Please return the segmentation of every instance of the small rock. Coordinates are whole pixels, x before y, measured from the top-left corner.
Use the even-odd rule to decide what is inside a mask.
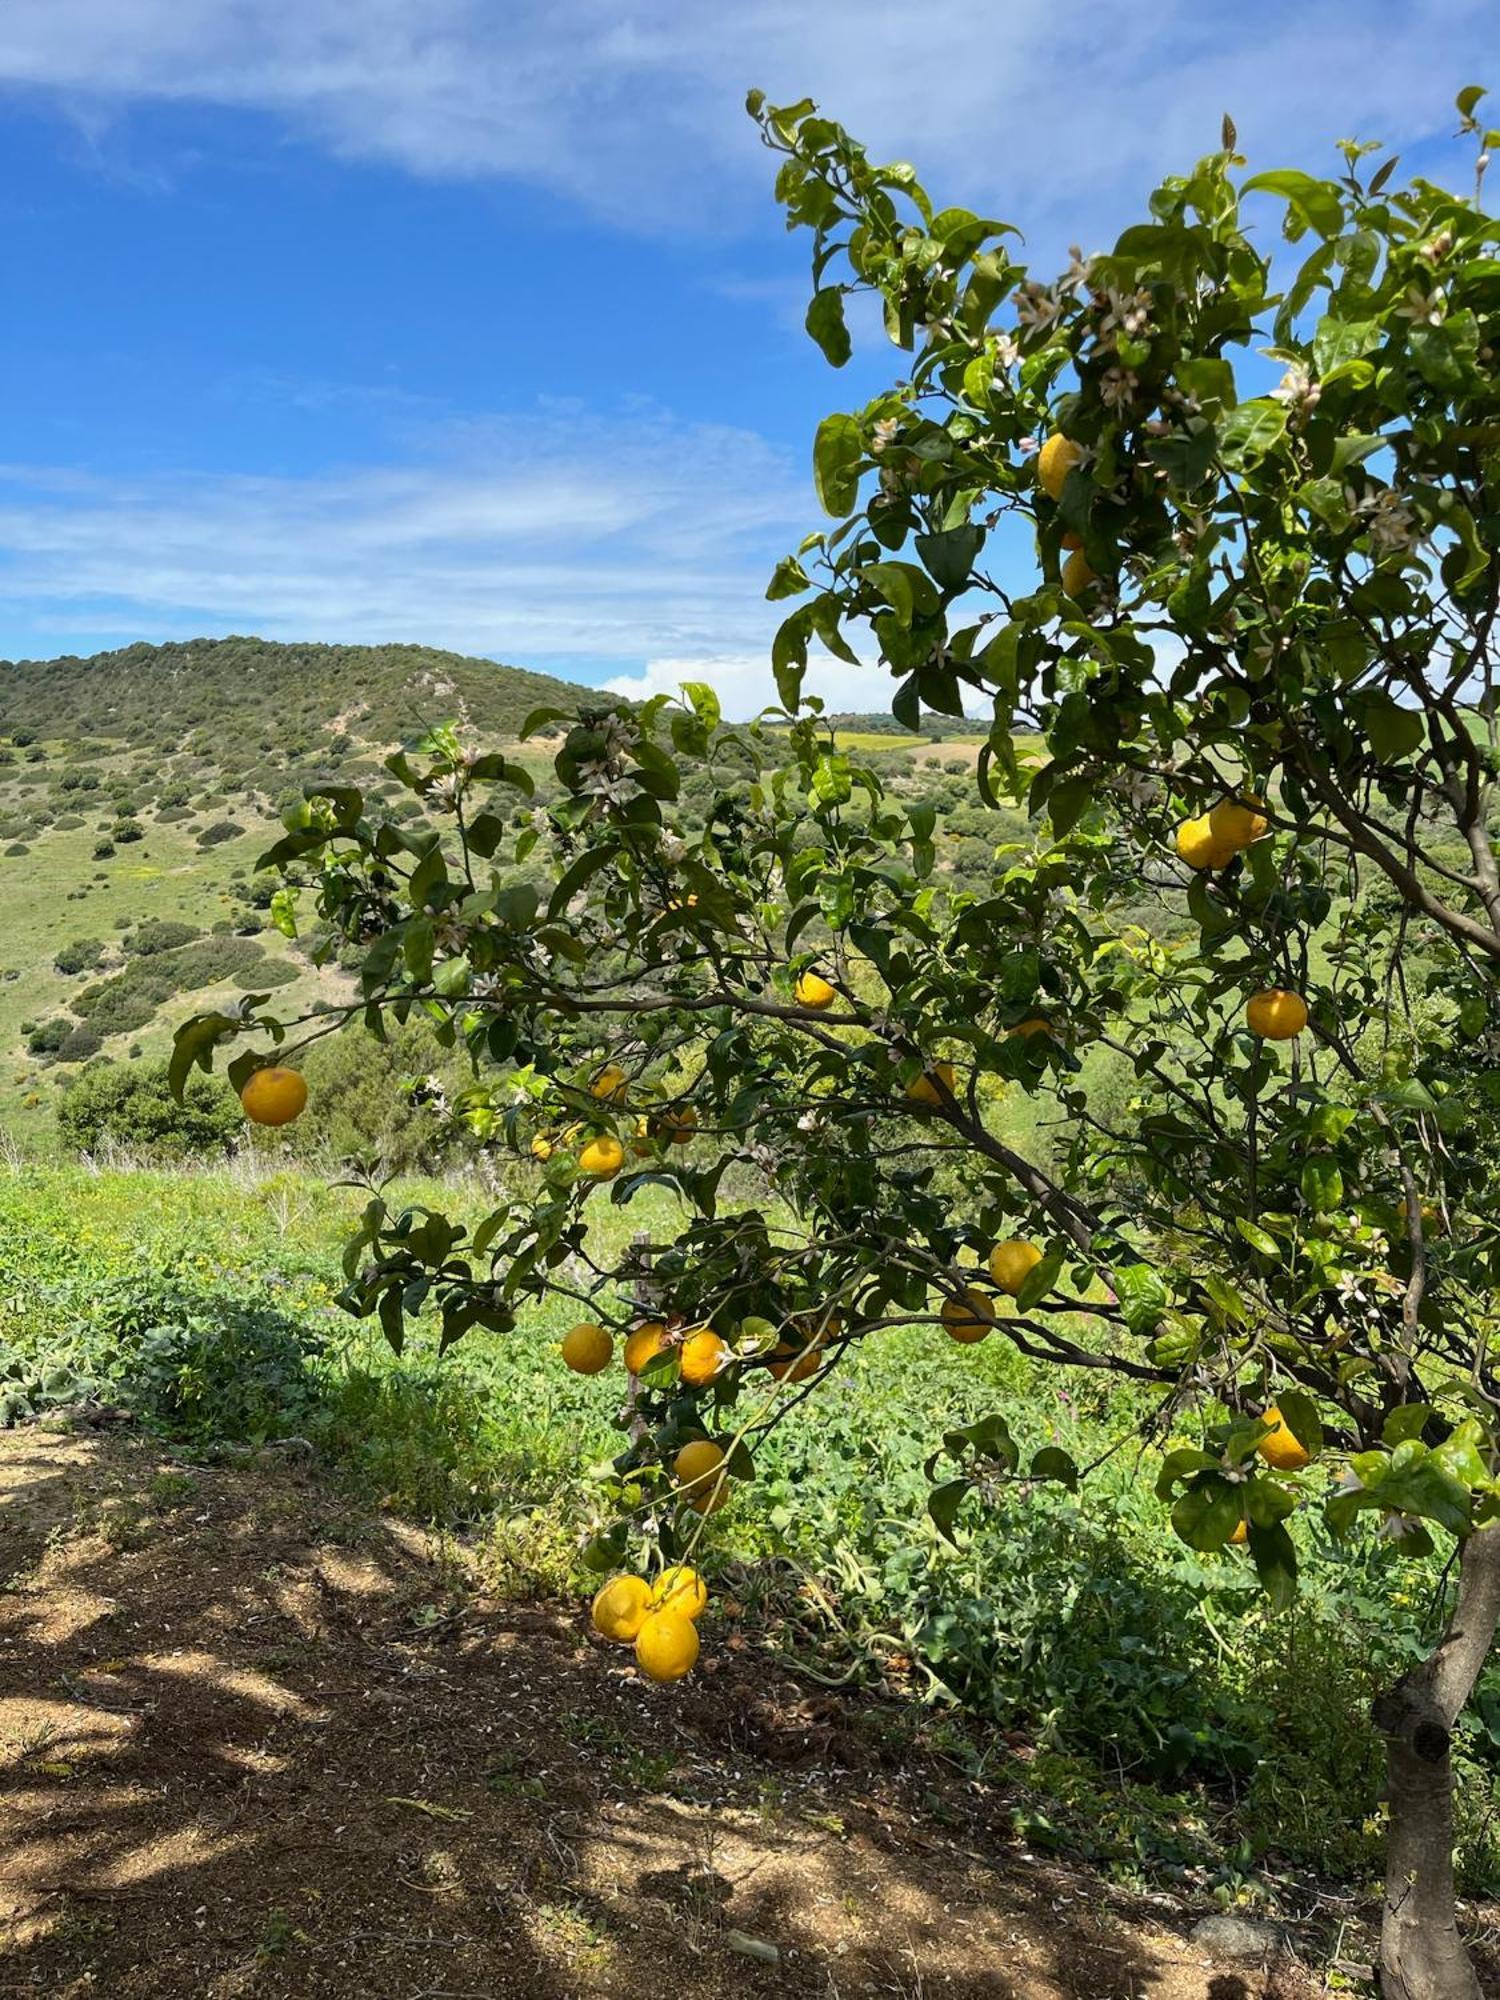
[[[1197,1923],[1190,1934],[1192,1942],[1218,1961],[1234,1964],[1259,1963],[1279,1949],[1283,1935],[1275,1924],[1225,1913],[1215,1913]]]

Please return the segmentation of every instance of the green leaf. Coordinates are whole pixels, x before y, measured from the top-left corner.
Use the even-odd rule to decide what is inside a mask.
[[[1136,1337],[1148,1337],[1153,1334],[1170,1297],[1167,1285],[1156,1268],[1144,1262],[1115,1268],[1113,1275],[1114,1287],[1130,1331]]]
[[[1400,1405],[1388,1414],[1382,1428],[1382,1440],[1393,1448],[1409,1439],[1419,1437],[1434,1414],[1432,1406],[1424,1403]]]
[[[168,1068],[168,1082],[171,1093],[178,1103],[183,1102],[183,1091],[189,1071],[194,1065],[211,1074],[213,1051],[219,1041],[241,1031],[245,1024],[240,1020],[221,1013],[211,1013],[190,1018],[176,1032]]]
[[[956,1544],[953,1531],[959,1509],[972,1488],[968,1478],[958,1478],[934,1487],[929,1493],[927,1505],[929,1514],[943,1539]]]
[[[1051,1251],[1029,1272],[1016,1297],[1016,1307],[1019,1312],[1029,1312],[1053,1290],[1066,1259],[1062,1251]]]
[[[985,538],[985,531],[981,525],[964,523],[934,534],[921,534],[915,537],[915,548],[928,573],[945,592],[958,592],[967,585],[977,556]]]
[[[1171,1521],[1175,1532],[1191,1547],[1203,1553],[1210,1553],[1224,1546],[1243,1518],[1239,1489],[1221,1477],[1206,1473],[1184,1492],[1172,1506]]]
[[[819,426],[815,437],[813,461],[815,487],[820,503],[828,514],[838,517],[848,514],[855,505],[858,491],[858,469],[864,452],[860,425],[852,415],[836,413],[825,418]]]
[[[1282,404],[1268,397],[1243,402],[1225,416],[1218,427],[1218,437],[1222,454],[1231,465],[1253,465],[1280,442],[1286,431],[1287,411]]]
[[[1235,1228],[1245,1242],[1263,1255],[1279,1259],[1281,1254],[1280,1244],[1265,1229],[1243,1217],[1235,1216]]]
[[[806,330],[819,346],[827,360],[835,367],[842,367],[850,358],[852,345],[845,321],[842,285],[816,291],[809,304],[805,318]]]
[[[1028,1478],[1061,1483],[1071,1491],[1077,1491],[1079,1476],[1076,1462],[1069,1453],[1056,1446],[1047,1446],[1038,1450],[1031,1461]]]
[[[1287,1610],[1296,1598],[1298,1566],[1295,1547],[1285,1526],[1278,1522],[1269,1526],[1258,1525],[1252,1518],[1249,1529],[1249,1548],[1260,1580],[1275,1610]]]
[[[1323,1157],[1313,1157],[1304,1162],[1300,1176],[1300,1188],[1304,1200],[1315,1213],[1327,1213],[1337,1209],[1343,1200],[1344,1192],[1343,1176],[1336,1163]]]
[[[1426,726],[1420,710],[1403,706],[1381,689],[1364,689],[1351,694],[1347,699],[1347,705],[1363,728],[1375,756],[1383,763],[1393,763],[1413,754],[1426,739]]]
[[[1278,1386],[1275,1401],[1283,1421],[1310,1456],[1317,1456],[1323,1447],[1323,1431],[1316,1403],[1305,1391],[1291,1387],[1283,1388]]]
[[[1244,181],[1242,193],[1267,192],[1282,197],[1295,217],[1325,239],[1336,237],[1343,227],[1343,204],[1336,187],[1297,169],[1270,170]]]

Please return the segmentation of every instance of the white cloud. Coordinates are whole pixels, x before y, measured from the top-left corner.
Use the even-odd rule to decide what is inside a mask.
[[[613,676],[605,682],[606,689],[639,700],[661,692],[674,694],[688,681],[704,681],[714,689],[728,718],[747,721],[766,707],[779,704],[767,647],[753,653],[651,658],[641,672]],[[804,691],[821,696],[829,712],[867,712],[888,710],[893,683],[882,666],[851,666],[826,654],[811,653]]]
[[[739,104],[752,82],[784,97],[810,92],[882,153],[908,152],[949,190],[1025,222],[1047,252],[1074,233],[1096,245],[1161,170],[1181,168],[1216,143],[1220,111],[1231,109],[1258,164],[1329,160],[1331,139],[1347,131],[1410,143],[1451,133],[1456,53],[1493,23],[1491,0],[1279,0],[1241,10],[1173,0],[1125,14],[1109,0],[1080,0],[1064,11],[1048,0],[821,0],[746,0],[730,9],[688,0],[641,0],[625,15],[614,0],[196,0],[9,0],[0,15],[0,82],[47,92],[95,122],[102,109],[156,99],[267,110],[339,155],[388,159],[425,175],[511,175],[573,196],[608,215],[656,227],[765,202],[769,171]]]
[[[192,472],[115,479],[46,467],[0,466],[0,609],[31,630],[130,632],[161,638],[240,629],[278,637],[353,641],[414,640],[600,678],[646,659],[763,656],[779,613],[763,596],[771,565],[807,522],[806,488],[784,455],[753,433],[719,426],[682,424],[659,412],[604,418],[582,412],[547,412],[449,425],[426,433],[422,460],[281,479]]]

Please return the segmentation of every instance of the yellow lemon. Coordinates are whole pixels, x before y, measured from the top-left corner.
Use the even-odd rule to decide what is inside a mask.
[[[614,1577],[602,1587],[593,1600],[591,1615],[595,1629],[604,1637],[616,1643],[631,1643],[636,1639],[650,1606],[651,1588],[644,1578],[628,1574]]]
[[[1067,557],[1061,572],[1061,586],[1070,597],[1080,598],[1085,591],[1100,579],[1081,550],[1076,550]]]
[[[626,1340],[623,1352],[624,1364],[630,1374],[639,1375],[662,1350],[666,1340],[667,1329],[660,1320],[645,1323],[633,1330]]]
[[[561,1358],[570,1370],[585,1375],[592,1375],[602,1371],[609,1364],[613,1350],[613,1340],[609,1333],[599,1324],[586,1322],[575,1325],[561,1342]]]
[[[1226,865],[1234,857],[1235,849],[1216,840],[1211,833],[1208,816],[1184,821],[1178,828],[1176,836],[1176,849],[1179,857],[1195,870],[1217,869]]]
[[[815,1010],[823,1010],[832,1005],[837,996],[835,988],[821,976],[811,972],[804,972],[797,979],[793,995],[798,1005]]]
[[[1310,1454],[1286,1424],[1277,1405],[1273,1403],[1263,1414],[1263,1420],[1274,1426],[1255,1448],[1267,1463],[1279,1470],[1296,1472],[1310,1463]]]
[[[1209,832],[1214,841],[1238,851],[1260,839],[1269,831],[1269,822],[1262,812],[1255,809],[1264,802],[1247,796],[1244,802],[1228,798],[1220,800],[1211,810],[1207,817]]]
[[[1019,1239],[1011,1239],[993,1246],[989,1260],[989,1268],[992,1279],[1001,1290],[1012,1296],[1018,1295],[1031,1271],[1042,1262],[1042,1252],[1032,1243]]]
[[[1267,989],[1252,995],[1246,1006],[1246,1023],[1250,1031],[1260,1038],[1281,1041],[1296,1038],[1308,1024],[1309,1012],[1306,1003],[1298,993],[1282,989]]]
[[[690,1332],[683,1341],[680,1354],[680,1370],[683,1381],[695,1386],[703,1386],[711,1382],[727,1364],[731,1355],[729,1347],[711,1327],[700,1327]]]
[[[530,1149],[532,1157],[538,1161],[544,1163],[551,1158],[554,1150],[553,1144],[550,1138],[543,1134],[537,1134],[532,1139]]]
[[[624,1158],[624,1150],[619,1140],[610,1134],[600,1134],[588,1141],[581,1150],[578,1161],[581,1172],[597,1179],[613,1178],[620,1171]]]
[[[996,1324],[993,1309],[986,1295],[973,1288],[967,1288],[960,1296],[945,1299],[940,1312],[942,1324],[953,1339],[964,1344],[973,1344],[984,1339]]]
[[[239,1094],[242,1107],[249,1121],[269,1127],[280,1127],[293,1121],[304,1110],[308,1097],[308,1085],[299,1072],[285,1066],[268,1066],[257,1069],[247,1080]]]
[[[1055,501],[1060,499],[1069,472],[1080,463],[1084,455],[1082,447],[1059,433],[1053,433],[1043,444],[1037,456],[1037,478],[1044,491]]]
[[[1039,1016],[1031,1016],[1006,1030],[1007,1036],[1023,1038],[1028,1040],[1039,1034],[1051,1034],[1053,1024],[1047,1018]]]
[[[661,1112],[656,1122],[662,1138],[669,1144],[684,1145],[692,1142],[698,1128],[698,1112],[691,1104],[669,1108]]]
[[[1229,1545],[1234,1546],[1244,1546],[1248,1541],[1248,1523],[1242,1518],[1238,1523],[1228,1539]]]
[[[619,1066],[611,1063],[605,1066],[592,1081],[590,1089],[592,1095],[602,1101],[619,1101],[624,1097],[627,1083],[626,1074]]]
[[[707,1607],[708,1595],[704,1582],[695,1570],[687,1566],[674,1566],[663,1573],[651,1590],[651,1610],[668,1610],[695,1621]]]
[[[731,1494],[723,1449],[711,1439],[691,1440],[679,1451],[673,1464],[679,1495],[700,1513],[709,1514],[726,1504]]]
[[[937,1086],[941,1083],[950,1097],[956,1096],[957,1076],[955,1067],[951,1062],[941,1061],[932,1066],[929,1071],[915,1079],[906,1087],[905,1096],[908,1102],[929,1107],[940,1108],[944,1101]]]
[[[671,1683],[685,1676],[695,1664],[699,1654],[700,1643],[696,1627],[690,1618],[675,1610],[664,1609],[650,1612],[640,1627],[635,1643],[636,1659],[642,1671],[656,1683]]]

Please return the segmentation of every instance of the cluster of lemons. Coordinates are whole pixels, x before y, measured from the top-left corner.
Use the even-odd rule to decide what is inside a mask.
[[[997,1323],[993,1302],[987,1294],[973,1287],[965,1287],[960,1293],[945,1300],[940,1310],[940,1321],[954,1341],[971,1345],[983,1340]],[[988,1267],[991,1280],[999,1291],[1011,1297],[1019,1295],[1032,1271],[1042,1262],[1043,1253],[1036,1245],[1024,1239],[1014,1238],[996,1244],[990,1252]]]
[[[1053,433],[1043,444],[1037,458],[1037,477],[1042,488],[1054,502],[1060,501],[1069,473],[1084,461],[1083,447],[1059,433]],[[1061,570],[1061,585],[1068,595],[1077,598],[1100,579],[1083,552],[1081,537],[1069,529],[1062,537],[1062,546],[1069,552]]]
[[[650,1156],[657,1144],[687,1145],[697,1135],[698,1113],[692,1105],[673,1105],[637,1118],[630,1149],[638,1159]],[[592,1133],[578,1150],[578,1171],[587,1178],[602,1181],[614,1178],[623,1168],[627,1156],[625,1144],[611,1132]],[[630,1081],[618,1064],[610,1063],[600,1070],[590,1085],[590,1093],[602,1103],[623,1105]],[[560,1148],[573,1146],[584,1127],[577,1122],[556,1138],[550,1133],[538,1133],[531,1142],[531,1156],[543,1164]]]
[[[1197,872],[1208,872],[1227,866],[1235,856],[1264,837],[1270,829],[1261,800],[1248,796],[1221,799],[1207,814],[1184,821],[1177,829],[1175,845],[1179,857]],[[1256,1037],[1276,1041],[1290,1040],[1301,1034],[1308,1024],[1309,1012],[1302,995],[1284,988],[1266,988],[1251,996],[1246,1005],[1246,1025]]]
[[[710,1325],[648,1320],[634,1328],[623,1341],[623,1361],[627,1373],[638,1377],[663,1353],[675,1353],[678,1380],[691,1387],[706,1387],[733,1364],[748,1358],[764,1358],[774,1380],[801,1382],[821,1367],[827,1342],[841,1331],[842,1321],[838,1315],[826,1315],[815,1325],[797,1319],[772,1343],[770,1322],[747,1322],[756,1338],[754,1348],[743,1355]],[[594,1376],[608,1367],[614,1355],[614,1338],[601,1324],[585,1321],[574,1325],[561,1342],[561,1358],[574,1373]]]
[[[708,1604],[707,1590],[699,1574],[690,1567],[680,1565],[667,1569],[654,1585],[634,1573],[615,1576],[600,1589],[592,1603],[592,1623],[600,1635],[613,1643],[633,1645],[638,1666],[654,1682],[669,1683],[683,1678],[696,1663],[700,1648],[696,1622]]]

